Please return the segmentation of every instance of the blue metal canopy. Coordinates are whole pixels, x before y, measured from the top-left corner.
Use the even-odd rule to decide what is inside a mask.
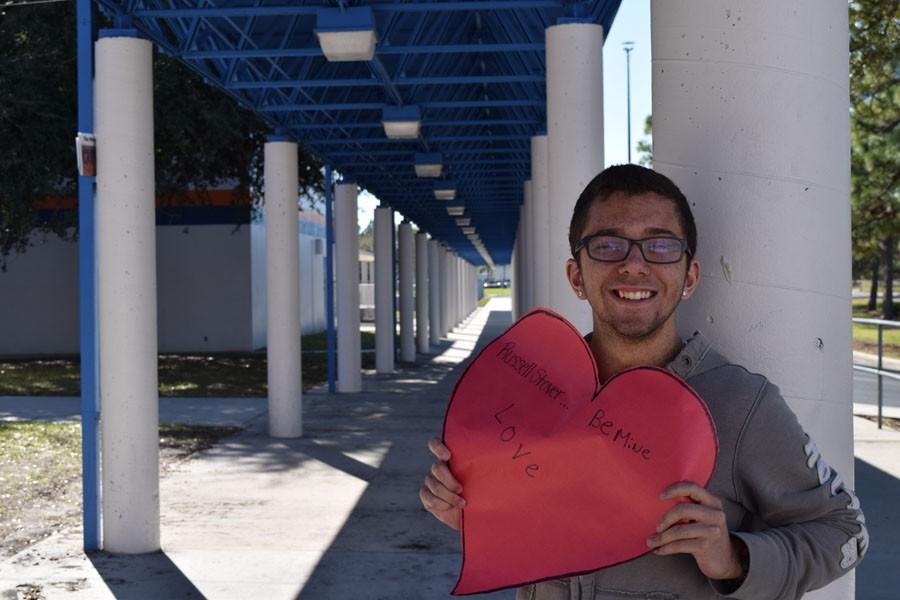
[[[165,51],[177,57],[250,110],[256,111],[273,129],[293,139],[363,187],[474,264],[485,262],[446,209],[447,201],[434,199],[435,179],[418,177],[414,170],[415,154],[438,153],[442,156],[442,179],[453,181],[457,197],[495,264],[509,263],[516,233],[524,179],[530,178],[530,137],[544,132],[546,120],[544,29],[562,19],[600,23],[608,32],[621,0],[387,1],[301,0],[96,0],[104,12],[131,18],[131,25]],[[335,9],[353,14],[351,27],[364,30],[368,13],[373,16],[377,42],[374,56],[368,61],[332,62],[325,58],[316,32],[334,30]],[[422,124],[416,139],[388,139],[382,124],[387,106],[417,107]]]

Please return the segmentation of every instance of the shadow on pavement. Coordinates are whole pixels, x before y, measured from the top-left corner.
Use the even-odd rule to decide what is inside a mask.
[[[113,555],[103,552],[95,552],[88,555],[97,572],[117,600],[155,600],[192,599],[203,600],[205,597],[163,551],[140,555]]]
[[[379,407],[387,413],[361,436],[367,443],[386,444],[390,447],[379,468],[366,473],[368,486],[299,594],[300,599],[339,599],[357,597],[395,599],[417,599],[446,598],[457,578],[460,558],[458,534],[437,522],[421,506],[417,492],[433,460],[426,447],[427,439],[440,433],[445,407],[457,379],[468,364],[467,360],[448,369],[445,365],[424,365],[410,370],[408,375],[422,381],[435,375],[440,378],[429,383],[393,385],[352,396],[331,396],[326,400],[331,409],[340,412],[350,407],[370,406],[387,391]],[[475,353],[509,326],[511,317],[509,311],[492,311],[477,341]],[[317,431],[313,434],[319,444],[347,443],[346,432]],[[481,597],[488,598],[512,598],[513,592],[509,591]],[[342,419],[349,425],[360,425],[358,419]],[[399,372],[392,380],[404,380],[407,373]],[[390,418],[394,410],[404,418],[394,420]]]
[[[860,459],[855,459],[856,492],[860,499],[870,535],[870,546],[867,555],[856,571],[856,597],[860,600],[896,600],[900,591],[900,571],[897,567],[900,563],[900,480]]]

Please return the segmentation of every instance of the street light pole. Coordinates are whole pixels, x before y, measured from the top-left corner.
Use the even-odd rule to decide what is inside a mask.
[[[631,163],[631,152],[632,148],[631,135],[631,113],[630,90],[630,54],[634,46],[634,41],[625,41],[623,44],[623,48],[626,54],[626,68],[627,112],[627,151],[628,163]]]

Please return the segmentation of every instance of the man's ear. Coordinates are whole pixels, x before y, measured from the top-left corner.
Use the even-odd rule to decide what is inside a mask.
[[[699,284],[701,276],[701,269],[699,260],[695,259],[690,259],[685,276],[682,299],[687,299],[691,297]]]
[[[586,299],[585,287],[581,269],[579,264],[575,260],[571,258],[567,260],[566,267],[566,271],[567,277],[572,288],[576,295],[581,299]]]

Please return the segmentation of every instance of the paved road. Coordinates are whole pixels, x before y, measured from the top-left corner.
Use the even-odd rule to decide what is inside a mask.
[[[858,403],[877,405],[877,376],[865,372],[854,371],[853,378],[853,402]],[[883,394],[884,406],[900,407],[900,381],[885,377],[883,380]]]

